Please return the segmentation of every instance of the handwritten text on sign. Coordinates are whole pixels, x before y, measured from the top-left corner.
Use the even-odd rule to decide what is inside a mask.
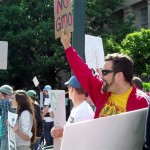
[[[61,30],[64,29],[68,32],[72,32],[73,30],[73,22],[72,7],[71,0],[55,0],[54,2],[54,6],[55,22],[55,37],[58,38],[61,36]]]

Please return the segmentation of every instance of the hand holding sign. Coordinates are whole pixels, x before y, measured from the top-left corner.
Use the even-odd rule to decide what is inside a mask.
[[[65,49],[69,48],[71,45],[70,41],[71,39],[71,34],[69,33],[65,33],[65,30],[63,29],[62,28],[61,41]]]

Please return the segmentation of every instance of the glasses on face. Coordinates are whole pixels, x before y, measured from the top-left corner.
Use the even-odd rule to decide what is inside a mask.
[[[112,70],[106,70],[102,69],[102,75],[105,76],[110,73],[115,72]]]

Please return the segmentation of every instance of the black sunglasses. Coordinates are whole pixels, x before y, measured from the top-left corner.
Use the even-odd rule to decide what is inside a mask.
[[[112,70],[102,70],[102,75],[105,76],[109,73],[115,72]]]

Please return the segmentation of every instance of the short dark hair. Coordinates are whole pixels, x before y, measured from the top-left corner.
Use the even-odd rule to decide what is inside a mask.
[[[86,94],[86,92],[84,88],[82,87],[80,87],[80,89],[75,88],[76,92],[80,95],[82,94]]]
[[[129,82],[131,82],[133,77],[133,60],[128,56],[124,54],[114,53],[113,54],[109,54],[105,57],[105,61],[112,61],[113,63],[113,68],[112,68],[115,73],[120,72],[122,72],[126,81]]]

